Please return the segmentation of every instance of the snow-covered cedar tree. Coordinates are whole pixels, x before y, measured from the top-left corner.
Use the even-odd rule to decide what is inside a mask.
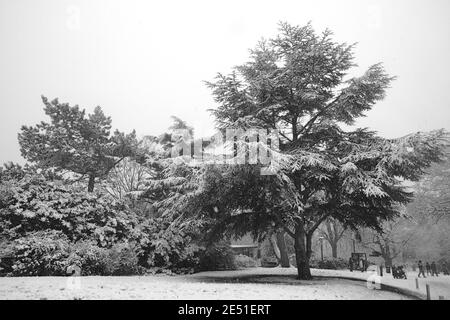
[[[243,208],[239,201],[231,201],[244,216],[256,215],[245,224],[241,223],[239,228],[260,229],[262,233],[270,223],[261,223],[261,220],[270,220],[294,239],[299,279],[311,279],[309,264],[312,234],[326,218],[332,217],[346,226],[354,227],[361,226],[380,229],[383,220],[390,219],[398,214],[397,207],[410,201],[411,193],[403,187],[403,180],[417,181],[432,163],[441,160],[446,136],[443,130],[414,134],[398,139],[383,139],[367,129],[344,130],[342,125],[354,125],[357,118],[361,117],[383,98],[394,77],[388,75],[381,64],[375,64],[360,76],[351,78],[346,77],[353,65],[353,45],[335,42],[329,29],[318,35],[309,24],[302,27],[281,23],[279,35],[272,39],[261,41],[251,53],[249,61],[235,68],[230,75],[219,74],[214,81],[207,83],[218,105],[212,112],[220,129],[233,128],[250,128],[277,129],[280,133],[280,153],[271,164],[272,171],[276,173],[271,182],[277,186],[259,194],[240,192],[255,199],[254,208],[247,206]],[[263,193],[276,200],[267,208],[258,203]],[[228,214],[236,220],[241,216],[228,208]],[[240,183],[239,175],[230,181]],[[274,210],[269,213],[258,208]],[[205,193],[204,184],[200,183],[202,189]],[[278,193],[274,198],[274,188]]]

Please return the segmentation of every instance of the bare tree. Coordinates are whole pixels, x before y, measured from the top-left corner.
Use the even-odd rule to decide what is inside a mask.
[[[374,231],[370,231],[367,239],[362,239],[361,244],[365,247],[370,249],[381,256],[384,260],[386,266],[391,267],[394,259],[400,255],[406,247],[408,243],[413,237],[413,233],[411,227],[410,220],[406,218],[401,218],[394,221],[389,221],[383,224],[383,231],[379,232]]]
[[[148,203],[143,199],[138,196],[147,189],[147,181],[153,177],[153,172],[149,167],[140,164],[130,158],[126,158],[117,166],[111,171],[103,185],[104,190],[116,199],[121,200],[128,200],[132,208],[139,209],[143,212],[150,210],[150,203]]]
[[[343,237],[345,233],[346,229],[342,225],[342,224],[335,220],[327,219],[324,223],[322,228],[318,229],[320,234],[330,245],[332,252],[332,257],[337,259],[338,255],[338,243]]]

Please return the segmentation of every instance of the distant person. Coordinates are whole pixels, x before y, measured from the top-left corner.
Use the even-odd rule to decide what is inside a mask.
[[[427,261],[426,264],[426,272],[428,277],[431,273],[431,267],[429,263]]]
[[[418,261],[418,265],[419,271],[418,277],[419,279],[422,274],[424,279],[425,278],[426,278],[424,271],[424,267],[421,260]]]
[[[438,276],[437,267],[435,262],[433,261],[431,264],[431,268],[432,276],[436,275],[437,278]]]
[[[448,266],[446,261],[443,261],[442,266],[442,268],[441,268],[444,275],[448,275],[449,274],[448,270]]]
[[[352,273],[353,269],[353,260],[351,256],[349,259],[348,265],[349,263],[349,268]]]

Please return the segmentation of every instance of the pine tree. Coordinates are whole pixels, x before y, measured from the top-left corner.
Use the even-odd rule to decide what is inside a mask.
[[[43,168],[54,168],[67,171],[88,178],[88,191],[93,192],[96,178],[103,178],[120,162],[127,157],[136,155],[138,147],[135,132],[126,134],[116,131],[111,135],[111,118],[105,116],[101,108],[97,106],[93,113],[87,116],[85,112],[77,106],[71,106],[66,103],[60,103],[57,98],[50,102],[44,95],[42,99],[46,115],[50,117],[50,122],[42,122],[34,126],[23,126],[19,135],[19,140],[22,156],[29,161]]]

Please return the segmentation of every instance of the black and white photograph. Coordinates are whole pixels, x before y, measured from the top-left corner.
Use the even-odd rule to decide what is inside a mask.
[[[87,300],[172,301],[166,311],[187,320],[238,316],[262,318],[277,315],[276,303],[321,300],[450,300],[450,0],[227,0],[171,0],[167,1],[123,0],[0,0],[0,300],[60,300],[82,303]]]

